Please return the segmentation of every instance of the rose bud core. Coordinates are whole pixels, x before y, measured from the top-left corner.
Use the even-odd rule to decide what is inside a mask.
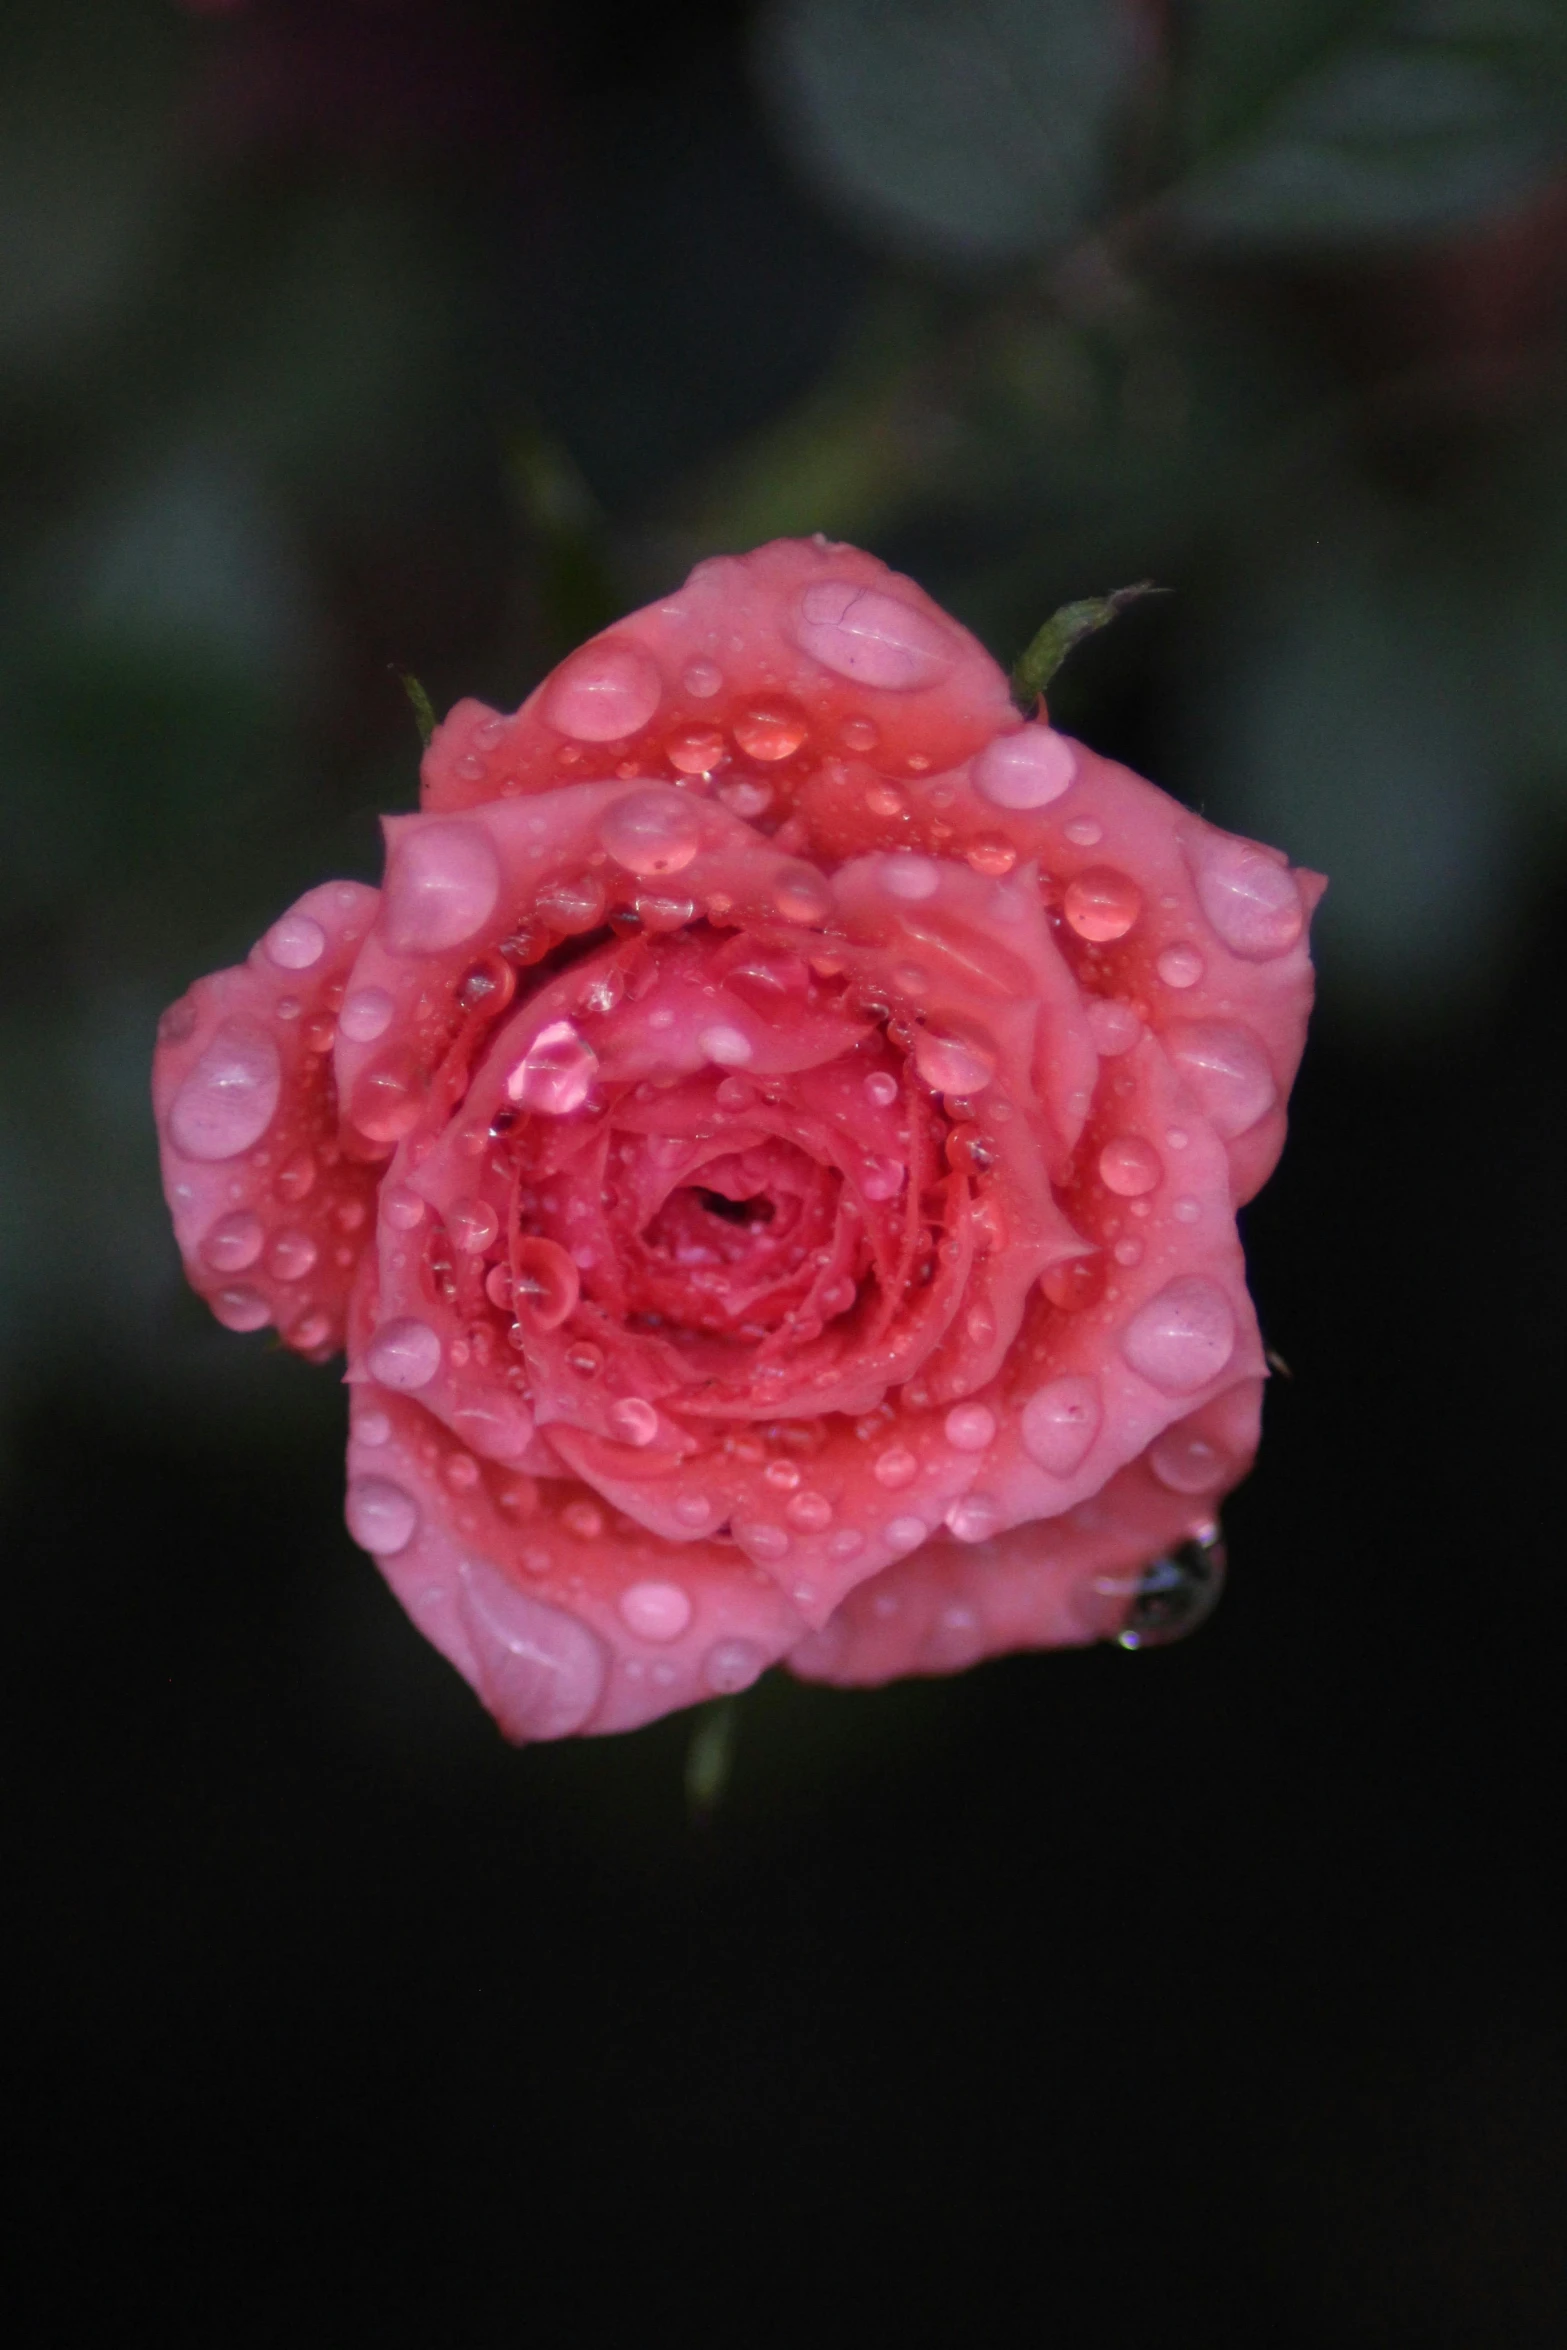
[[[684,587],[573,652],[511,717],[461,701],[425,753],[420,813],[387,819],[384,886],[326,882],[280,916],[242,966],[202,978],[163,1019],[153,1081],[166,1189],[189,1278],[230,1329],[265,1327],[316,1362],[346,1347],[351,1408],[346,1518],[410,1614],[516,1740],[620,1730],[750,1682],[772,1662],[845,1685],[962,1668],[989,1654],[1120,1636],[1147,1566],[1207,1531],[1255,1453],[1264,1365],[1235,1219],[1277,1161],[1311,996],[1307,921],[1324,884],[1014,708],[997,664],[916,586],[857,549],[812,540],[701,563]]]

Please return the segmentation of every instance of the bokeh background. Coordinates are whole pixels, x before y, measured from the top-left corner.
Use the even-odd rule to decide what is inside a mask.
[[[1567,739],[1567,13],[1557,0],[808,0],[634,6],[585,0],[10,0],[0,19],[0,1326],[14,1993],[6,2032],[28,2341],[72,2344],[135,2324],[171,2343],[601,2341],[663,2327],[758,2344],[1002,2341],[1527,2350],[1567,2340],[1567,1989],[1560,1923]],[[706,1818],[686,1800],[689,1727],[515,1753],[405,1622],[340,1525],[341,1390],[285,1354],[220,1332],[183,1290],[158,1196],[145,1079],[156,1011],[317,878],[376,872],[375,812],[413,804],[418,743],[395,671],[511,708],[571,642],[716,550],[815,528],[858,540],[917,577],[1009,661],[1055,603],[1150,575],[1170,588],[1078,652],[1051,699],[1062,724],[1334,878],[1318,932],[1325,987],[1287,1163],[1245,1225],[1276,1380],[1262,1465],[1229,1511],[1233,1591],[1200,1638],[1164,1653],[1039,1656],[861,1697],[766,1682],[741,1705],[728,1783]]]

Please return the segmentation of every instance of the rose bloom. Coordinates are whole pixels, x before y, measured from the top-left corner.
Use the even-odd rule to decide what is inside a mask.
[[[416,1622],[517,1740],[619,1730],[751,1681],[775,1659],[811,1679],[863,1684],[1155,1627],[1173,1548],[1213,1543],[1215,1506],[1253,1460],[1265,1366],[1234,1219],[1277,1160],[1311,994],[1306,925],[1322,884],[1013,707],[996,663],[913,584],[856,549],[815,540],[702,563],[678,593],[616,624],[557,667],[513,717],[459,702],[424,756],[421,813],[387,818],[385,884],[323,883],[282,914],[242,966],[205,977],[164,1017],[153,1080],[167,1194],[190,1279],[230,1329],[270,1325],[313,1362],[348,1350],[348,1524]]]

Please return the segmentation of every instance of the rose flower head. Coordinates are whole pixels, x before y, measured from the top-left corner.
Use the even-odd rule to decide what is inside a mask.
[[[153,1080],[167,1194],[190,1280],[232,1330],[267,1326],[314,1362],[348,1351],[348,1524],[411,1615],[516,1740],[619,1730],[750,1682],[770,1663],[846,1685],[961,1668],[998,1651],[1154,1635],[1185,1544],[1201,1581],[1217,1503],[1253,1460],[1265,1366],[1234,1219],[1276,1163],[1311,994],[1306,925],[1322,884],[1016,709],[992,658],[913,584],[856,549],[812,540],[702,562],[679,592],[611,627],[566,659],[511,717],[461,701],[425,753],[421,812],[387,819],[385,884],[323,883],[279,917],[242,966],[203,978],[164,1017]]]

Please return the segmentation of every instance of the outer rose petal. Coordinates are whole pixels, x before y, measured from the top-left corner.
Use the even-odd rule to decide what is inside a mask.
[[[341,1151],[331,1054],[344,980],[374,919],[379,893],[355,883],[339,881],[310,890],[265,934],[244,965],[205,977],[163,1017],[152,1078],[164,1183],[188,1277],[228,1327],[248,1331],[275,1322],[288,1345],[320,1361],[342,1346],[346,1297],[373,1225],[374,1173]]]
[[[786,1661],[799,1678],[848,1685],[873,1685],[911,1674],[942,1674],[964,1670],[985,1657],[1021,1649],[1086,1644],[1118,1635],[1144,1565],[1210,1523],[1218,1497],[1245,1474],[1256,1448],[1261,1382],[1246,1381],[1217,1397],[1117,1475],[1093,1498],[1060,1517],[1028,1523],[976,1546],[941,1538],[857,1589],[824,1628],[801,1641]],[[1209,1471],[1205,1484],[1193,1485],[1198,1469]]]

